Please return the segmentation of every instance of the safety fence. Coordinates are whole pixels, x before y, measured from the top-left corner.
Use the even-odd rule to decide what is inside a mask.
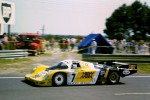
[[[139,45],[141,43],[137,43],[138,45],[133,45],[135,46],[129,45],[113,45],[113,50],[112,47],[108,46],[97,46],[96,49],[96,53],[107,54],[111,54],[109,53],[114,54],[150,54],[150,42],[146,42],[148,43],[145,43],[145,45]],[[43,45],[43,47],[47,50],[54,51],[52,50],[56,50],[60,49],[59,50],[64,52],[65,51],[73,51],[71,50],[77,51],[83,53],[81,52],[87,53],[91,53],[91,51],[93,47],[89,46],[85,46],[81,48],[78,47],[79,43],[62,43],[57,42],[53,43],[49,43],[47,46],[45,42]],[[6,47],[5,45],[5,48],[2,49],[9,50],[13,50],[17,49],[15,47],[15,42],[13,41],[9,41],[7,45]]]
[[[125,55],[124,57],[126,57],[126,59],[129,59],[126,56],[129,55],[150,55],[150,49],[149,45],[144,47],[136,46],[137,47],[129,46],[124,47],[112,46],[114,47],[106,46],[97,46],[96,48],[96,52],[93,56],[92,54],[91,57],[94,56],[98,55],[101,56],[105,56],[102,54],[110,54],[114,57],[116,56],[114,55]],[[56,42],[54,44],[46,45],[46,51],[54,51],[54,53],[57,49],[58,52],[66,52],[70,51],[72,52],[83,53],[83,55],[86,54],[90,55],[92,52],[91,53],[92,48],[91,46],[80,48],[78,48],[78,43],[74,44],[64,44]],[[0,50],[0,59],[3,58],[23,58],[28,56],[28,54],[27,50]],[[110,60],[114,59],[114,58],[110,58],[112,59],[108,59]],[[98,58],[99,59],[105,59],[103,58]],[[115,60],[121,59],[122,58],[119,58]],[[83,60],[84,58],[86,56],[83,56]],[[136,57],[139,58],[139,56]],[[96,58],[94,58],[94,59],[98,59]],[[122,57],[124,56],[119,56]],[[88,58],[91,59],[92,59],[92,58]],[[141,58],[144,59],[146,58]],[[147,57],[146,60],[148,59]]]
[[[95,53],[102,54],[150,54],[150,48],[148,46],[144,47],[133,47],[131,46],[120,48],[116,46],[111,46],[113,47],[107,46],[98,46],[93,48],[97,48],[95,50]],[[87,52],[85,53],[92,53],[93,46],[92,48],[92,46],[88,46],[90,47],[82,48],[79,50],[82,51],[82,50],[85,51]]]
[[[0,50],[0,59],[11,59],[20,58],[24,58],[28,57],[28,53],[27,50]]]
[[[97,46],[96,49],[96,53],[105,54],[150,54],[150,45],[144,46],[137,46],[139,45],[133,46],[128,45],[123,47],[121,46],[111,46],[113,47],[109,46]],[[78,48],[78,43],[74,44],[67,44],[63,43],[65,44],[59,43],[56,43],[52,44],[48,45],[47,44],[46,49],[52,51],[52,50],[56,50],[60,49],[58,50],[65,52],[65,51],[69,52],[67,51],[73,51],[71,50],[77,51],[83,53],[91,53],[91,51],[93,47],[89,46],[83,46],[85,47]]]
[[[124,55],[120,54],[82,54],[82,60],[84,61],[95,62],[99,62],[104,61],[102,62],[109,61],[115,61],[124,62],[131,63],[129,62],[134,63],[150,63],[150,55],[141,55],[135,54],[137,55],[133,54]]]

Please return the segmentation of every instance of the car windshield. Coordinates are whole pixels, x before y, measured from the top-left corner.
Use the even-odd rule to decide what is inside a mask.
[[[50,70],[56,70],[67,69],[69,67],[65,64],[66,63],[60,62],[54,65],[47,69]]]
[[[31,41],[35,39],[37,37],[33,36],[25,36],[21,35],[16,39],[20,39],[24,41],[30,40]]]

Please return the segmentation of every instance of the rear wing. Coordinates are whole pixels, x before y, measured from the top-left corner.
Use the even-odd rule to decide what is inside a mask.
[[[137,69],[137,64],[133,64],[120,62],[108,61],[106,62],[98,62],[99,64],[103,64],[114,67],[118,67],[120,69]]]
[[[124,63],[120,62],[111,62],[114,64],[119,68],[132,69],[132,70],[137,69],[137,64]]]

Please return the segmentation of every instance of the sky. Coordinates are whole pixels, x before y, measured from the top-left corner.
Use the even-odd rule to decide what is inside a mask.
[[[122,5],[125,4],[129,5],[133,3],[135,0],[4,0],[7,1],[14,2],[15,4],[15,25],[11,25],[11,32],[16,32],[20,33],[25,32],[33,33],[37,32],[42,33],[42,28],[44,24],[45,29],[44,34],[49,34],[60,35],[58,34],[67,35],[87,35],[91,33],[99,33],[103,34],[103,30],[105,29],[105,23],[107,18],[109,18],[114,11],[116,9]],[[148,6],[149,4],[150,6],[150,0],[138,0],[143,3],[146,2]],[[4,29],[7,33],[7,25],[5,25]]]

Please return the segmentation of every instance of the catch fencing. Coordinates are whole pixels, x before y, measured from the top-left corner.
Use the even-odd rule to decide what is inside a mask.
[[[68,47],[64,47],[58,46],[61,44],[56,44],[51,47],[47,47],[50,48],[47,50],[52,51],[59,50],[59,52],[69,52],[67,51],[74,52],[87,51],[86,53],[82,53],[82,60],[85,61],[94,62],[105,61],[103,62],[108,61],[115,61],[131,63],[150,63],[150,50],[149,46],[147,46],[143,48],[137,47],[133,48],[132,46],[127,46],[124,48],[119,47],[115,46],[113,46],[114,50],[113,50],[112,54],[107,54],[107,49],[108,48],[109,50],[110,46],[97,46],[97,49],[102,50],[102,49],[104,50],[103,48],[106,48],[103,52],[106,52],[104,53],[98,53],[92,54],[91,51],[92,47],[91,46],[80,49],[77,48],[78,44],[75,45],[73,49],[71,49],[72,47],[68,45]]]

